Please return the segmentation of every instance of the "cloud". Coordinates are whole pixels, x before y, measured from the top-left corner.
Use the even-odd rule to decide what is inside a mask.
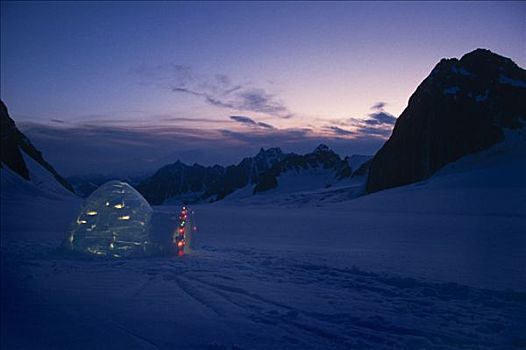
[[[309,128],[304,128],[302,129],[277,129],[270,132],[262,130],[255,130],[251,132],[241,132],[224,129],[220,130],[221,134],[227,139],[234,142],[240,142],[246,145],[260,145],[264,147],[272,147],[285,144],[301,142],[311,138],[315,138],[319,137]]]
[[[262,122],[257,122],[251,118],[246,116],[230,116],[230,119],[239,123],[252,127],[268,129],[275,129],[272,125]]]
[[[116,174],[135,174],[141,172],[153,172],[162,166],[174,162],[179,159],[191,165],[195,162],[205,165],[221,164],[226,165],[237,163],[244,157],[256,154],[260,147],[282,147],[285,152],[309,152],[321,143],[327,144],[342,155],[357,153],[372,154],[382,145],[384,139],[367,137],[352,139],[323,134],[309,128],[287,129],[278,129],[263,127],[261,122],[254,121],[260,128],[256,127],[240,132],[224,128],[218,130],[160,125],[137,125],[129,124],[104,126],[97,123],[76,125],[72,123],[65,125],[29,123],[19,123],[19,127],[31,140],[36,147],[43,152],[44,156],[57,170],[65,175],[84,173]]]
[[[196,80],[196,77],[190,66],[186,65],[173,64],[158,65],[154,65],[142,64],[133,71],[137,76],[141,78],[141,83],[146,85],[155,84],[162,86],[166,84],[172,84],[176,86],[185,86],[192,83]]]
[[[350,122],[355,126],[355,130],[357,134],[363,136],[382,137],[386,138],[390,136],[393,127],[396,121],[396,118],[390,114],[386,112],[379,112],[370,114],[364,119],[350,118]]]
[[[257,125],[264,128],[269,129],[275,129],[275,127],[269,124],[262,122],[257,122]]]
[[[276,100],[274,96],[268,93],[263,89],[259,88],[260,89],[252,89],[243,91],[238,94],[238,103],[237,108],[241,110],[245,110],[264,113],[282,118],[291,118],[293,115],[282,103]]]
[[[385,138],[389,137],[396,122],[397,118],[384,110],[385,102],[378,102],[370,108],[376,111],[369,114],[364,118],[356,118],[352,117],[344,120],[333,120],[333,125],[327,127],[324,129],[331,131],[334,135],[345,136],[353,136],[353,138],[365,138],[369,137],[374,138]]]
[[[230,84],[230,79],[227,75],[223,74],[216,74],[215,76],[215,80],[220,84],[227,86],[231,85]]]
[[[257,124],[254,120],[248,117],[244,116],[230,116],[230,120],[231,119],[237,122],[250,125],[256,126]]]
[[[261,113],[281,118],[290,118],[294,116],[285,103],[274,94],[261,87],[254,86],[248,83],[233,83],[231,78],[224,74],[216,74],[211,76],[194,72],[190,66],[173,64],[152,66],[145,65],[143,64],[134,71],[141,79],[141,83],[146,84],[152,84],[162,88],[167,88],[176,93],[180,93],[200,97],[208,104],[216,107],[229,109],[244,112],[254,112]]]
[[[369,114],[368,118],[366,120],[365,118],[365,123],[369,125],[393,125],[395,124],[397,119],[392,115],[386,112],[381,112],[373,113]]]
[[[159,121],[164,122],[178,122],[186,124],[189,123],[196,123],[217,124],[225,124],[229,122],[224,120],[219,119],[205,118],[196,117],[192,118],[184,117],[174,117],[167,115],[160,115],[159,117]]]
[[[371,106],[371,110],[375,110],[375,112],[371,113],[364,121],[367,125],[371,126],[388,125],[394,125],[396,122],[396,117],[385,111],[384,108],[387,104],[386,102],[378,102]]]
[[[174,92],[180,92],[190,94],[196,96],[207,96],[202,93],[196,92],[186,88],[180,87],[173,87],[172,90]]]
[[[370,108],[373,110],[383,110],[384,108],[387,104],[386,102],[381,102],[381,101],[376,103]]]
[[[228,89],[223,92],[223,95],[228,95],[232,93],[242,89],[243,87],[242,85],[238,85],[233,87],[229,89]]]
[[[359,133],[362,137],[365,136],[380,136],[385,138],[389,137],[392,131],[392,129],[388,128],[382,128],[376,127],[365,126],[358,128],[357,133]]]
[[[356,133],[354,131],[346,130],[336,126],[329,126],[325,129],[327,129],[333,132],[334,134],[344,136],[352,135],[356,135]]]
[[[218,107],[228,108],[231,109],[240,110],[239,108],[235,108],[237,107],[232,103],[227,102],[219,100],[207,95],[203,95],[205,96],[205,101],[211,105]]]

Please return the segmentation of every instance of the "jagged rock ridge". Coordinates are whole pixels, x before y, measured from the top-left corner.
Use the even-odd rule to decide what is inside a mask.
[[[289,172],[299,173],[315,169],[328,172],[336,181],[352,176],[352,170],[349,164],[348,158],[342,159],[325,145],[320,145],[311,153],[300,155],[292,153],[285,154],[279,148],[261,149],[256,156],[244,158],[239,164],[223,167],[218,165],[207,167],[197,164],[189,166],[179,161],[161,168],[155,174],[138,185],[138,189],[151,204],[160,204],[169,199],[176,198],[185,202],[210,201],[220,200],[237,190],[251,185],[255,194],[278,187],[278,179],[281,174]]]

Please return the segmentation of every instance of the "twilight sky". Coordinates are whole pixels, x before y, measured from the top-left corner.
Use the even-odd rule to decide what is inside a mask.
[[[147,171],[179,159],[191,163],[232,163],[255,153],[261,147],[281,146],[285,151],[307,152],[323,141],[342,155],[357,153],[373,154],[389,135],[395,119],[406,106],[409,96],[442,57],[458,57],[480,46],[510,58],[522,67],[526,67],[526,2],[333,2],[278,3],[84,2],[15,2],[1,1],[1,97],[19,126],[57,169],[66,175],[78,173],[119,173]]]

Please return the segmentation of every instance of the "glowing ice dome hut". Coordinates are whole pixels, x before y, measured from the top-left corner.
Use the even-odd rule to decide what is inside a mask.
[[[90,255],[114,257],[137,257],[153,255],[159,252],[159,245],[152,242],[150,235],[150,221],[153,210],[143,196],[127,183],[118,181],[110,181],[101,186],[88,197],[76,220],[73,224],[70,232],[63,245],[64,247],[73,251]]]

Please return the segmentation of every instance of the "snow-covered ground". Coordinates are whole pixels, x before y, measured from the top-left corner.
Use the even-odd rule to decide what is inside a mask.
[[[81,201],[68,196],[54,197],[21,192],[2,191],[1,212],[1,348],[12,349],[270,349],[464,349],[513,349],[526,347],[526,210],[524,138],[509,137],[507,143],[452,164],[428,181],[351,200],[310,202],[308,206],[292,206],[291,202],[271,201],[272,193],[259,201],[228,201],[194,207],[198,227],[196,251],[187,256],[121,260],[76,260],[61,256],[55,250],[80,209]],[[154,208],[154,228],[169,234],[176,224],[179,207],[166,205]]]

